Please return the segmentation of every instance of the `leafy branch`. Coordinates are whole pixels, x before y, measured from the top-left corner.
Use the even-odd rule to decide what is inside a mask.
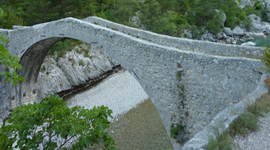
[[[6,82],[12,81],[11,82],[13,86],[16,86],[18,83],[18,81],[22,81],[22,82],[26,79],[23,77],[21,77],[17,75],[16,71],[17,69],[21,70],[22,68],[22,66],[18,63],[20,62],[20,58],[15,56],[10,55],[8,50],[4,47],[3,43],[0,43],[0,64],[5,65],[5,72],[1,72],[0,70],[0,76],[2,76],[4,77]],[[3,33],[0,37],[0,42],[4,42],[9,43],[9,41],[4,38],[4,34]],[[10,73],[10,68],[13,71],[11,72]]]

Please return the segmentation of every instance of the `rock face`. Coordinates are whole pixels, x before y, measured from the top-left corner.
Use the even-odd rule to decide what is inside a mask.
[[[74,87],[85,84],[85,82],[92,79],[97,78],[108,71],[113,69],[113,68],[117,63],[112,61],[109,57],[96,48],[95,49],[86,44],[82,44],[77,46],[72,50],[67,52],[61,57],[57,58],[57,56],[53,57],[54,56],[47,56],[42,64],[38,78],[39,90],[39,98],[42,99],[47,95],[54,94],[58,93],[62,91],[70,90]]]
[[[230,28],[226,27],[224,27],[223,30],[226,35],[232,36],[233,34]]]
[[[270,24],[266,22],[261,22],[261,18],[255,15],[256,14],[252,14],[248,16],[252,21],[252,25],[251,30],[253,32],[259,32],[263,33],[268,34],[270,33]]]
[[[237,26],[233,29],[232,33],[233,31],[233,35],[243,36],[244,34],[243,30],[238,26]]]

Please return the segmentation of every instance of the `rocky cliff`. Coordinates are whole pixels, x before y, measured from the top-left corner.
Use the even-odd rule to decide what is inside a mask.
[[[61,56],[55,52],[55,56],[48,55],[45,59],[41,67],[38,78],[39,89],[39,93],[38,98],[40,100],[44,98],[48,95],[57,93],[63,96],[86,86],[89,86],[94,83],[95,83],[109,75],[107,74],[119,65],[113,60],[97,48],[91,48],[91,46],[87,44],[83,43],[83,44],[78,45],[73,49],[69,51],[64,52]]]

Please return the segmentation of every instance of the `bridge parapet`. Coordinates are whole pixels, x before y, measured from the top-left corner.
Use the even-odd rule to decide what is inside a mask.
[[[118,31],[138,38],[152,42],[158,44],[176,48],[189,51],[198,52],[214,55],[227,56],[248,57],[257,58],[261,58],[263,55],[262,51],[263,52],[261,47],[257,47],[245,46],[226,44],[210,42],[206,41],[194,40],[182,38],[173,37],[159,34],[148,31],[143,30],[130,27],[109,21],[98,17],[92,16],[87,18],[83,19],[84,21],[92,23]]]

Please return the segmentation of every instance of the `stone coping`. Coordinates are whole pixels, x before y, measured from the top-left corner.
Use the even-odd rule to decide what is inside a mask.
[[[188,51],[200,52],[208,54],[226,56],[234,56],[260,58],[263,56],[263,52],[262,47],[246,46],[236,45],[217,43],[207,41],[195,40],[183,38],[173,37],[165,35],[154,33],[152,32],[139,29],[130,27],[120,24],[109,21],[95,16],[91,16],[82,20],[88,22],[98,25],[127,34],[145,40],[158,44]]]

